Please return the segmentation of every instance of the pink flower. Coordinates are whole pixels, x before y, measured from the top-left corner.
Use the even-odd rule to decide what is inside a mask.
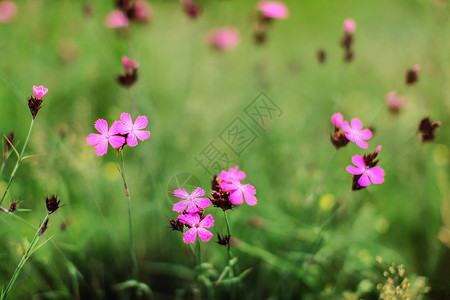
[[[44,97],[48,91],[48,88],[44,88],[44,86],[37,86],[33,85],[33,93],[37,100],[38,99],[42,99],[43,95]]]
[[[232,27],[223,27],[225,28],[213,29],[208,32],[209,40],[210,45],[218,48],[224,50],[230,50],[234,48],[239,44],[240,38],[239,31]]]
[[[354,142],[360,147],[364,149],[367,149],[368,145],[364,140],[369,140],[372,136],[372,132],[368,129],[361,130],[362,126],[362,122],[359,119],[355,118],[351,120],[351,128],[349,125],[347,121],[342,121],[341,126],[342,130],[346,133],[345,135],[348,140],[352,142]]]
[[[261,11],[264,17],[268,18],[279,19],[284,19],[288,18],[289,14],[288,10],[286,6],[283,2],[279,1],[266,1],[264,0],[259,2],[257,7],[259,11]]]
[[[152,17],[153,13],[152,7],[144,0],[138,0],[140,1],[136,1],[134,8],[134,18],[139,21],[144,22],[148,21],[148,19]]]
[[[334,128],[338,128],[340,127],[343,120],[343,116],[342,114],[338,112],[338,113],[333,114],[331,118],[331,120],[333,124],[336,127]]]
[[[7,0],[5,1],[1,1],[0,4],[0,23],[7,23],[13,20],[16,15],[17,11],[17,7],[15,3],[15,2]]]
[[[221,189],[225,190],[230,192],[229,201],[234,205],[239,205],[243,203],[245,198],[246,203],[253,206],[257,204],[257,200],[255,196],[256,192],[255,188],[249,184],[242,184],[238,181],[230,183],[222,182],[219,183]]]
[[[398,112],[404,101],[404,99],[394,91],[392,91],[387,94],[385,98],[385,101],[390,110],[394,112]]]
[[[118,125],[118,129],[119,133],[123,135],[127,135],[126,143],[131,147],[137,146],[137,139],[144,141],[150,137],[150,132],[141,130],[147,127],[148,121],[147,116],[138,116],[134,124],[133,123],[130,114],[124,112],[121,115],[121,120]]]
[[[106,27],[111,28],[117,28],[129,26],[129,20],[125,13],[120,10],[116,9],[109,13],[106,18]]]
[[[119,128],[120,122],[118,121],[114,122],[108,131],[108,122],[102,119],[98,119],[95,124],[95,128],[101,133],[99,134],[92,133],[87,137],[87,141],[90,146],[95,146],[95,151],[97,155],[102,156],[107,153],[108,146],[108,142],[113,148],[117,148],[121,146],[125,143],[125,138],[119,135]]]
[[[417,64],[413,67],[413,71],[416,73],[418,73],[420,70],[420,66]]]
[[[343,25],[344,31],[350,34],[354,32],[356,28],[356,24],[354,20],[352,19],[345,19]]]
[[[384,174],[385,176],[384,170],[380,167],[373,167],[371,168],[367,166],[365,161],[363,157],[359,155],[356,155],[351,158],[353,163],[356,167],[351,166],[347,166],[346,169],[348,172],[354,175],[361,175],[358,180],[358,184],[362,187],[370,186],[371,182],[375,184],[381,184],[384,180]],[[376,155],[380,151],[381,147],[379,145],[375,153]]]
[[[186,224],[192,227],[184,233],[183,240],[186,243],[194,243],[196,239],[197,233],[201,240],[205,242],[210,240],[210,238],[214,235],[209,231],[204,228],[209,228],[214,225],[214,221],[211,214],[207,215],[202,221],[198,214],[183,214],[178,217],[179,221]]]
[[[128,57],[124,56],[122,58],[122,64],[124,68],[126,73],[130,72],[133,69],[137,69],[139,66],[135,59],[130,60]]]
[[[227,171],[222,171],[217,177],[217,179],[230,182],[234,182],[242,180],[246,177],[246,175],[243,171],[239,171],[238,168],[238,166],[233,167],[235,168],[231,168]]]
[[[185,189],[178,189],[174,191],[174,196],[180,198],[185,199],[173,205],[173,211],[181,213],[187,208],[187,213],[194,213],[199,212],[211,204],[210,198],[198,198],[205,195],[205,191],[198,186],[190,195]]]

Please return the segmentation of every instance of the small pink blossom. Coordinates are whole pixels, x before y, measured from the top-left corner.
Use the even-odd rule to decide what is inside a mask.
[[[144,141],[150,137],[150,132],[141,130],[148,126],[148,120],[146,116],[138,116],[133,125],[133,122],[130,114],[124,112],[121,115],[121,119],[118,126],[119,133],[123,135],[127,135],[126,142],[128,146],[133,147],[137,145],[137,139]]]
[[[372,132],[368,129],[361,130],[362,126],[362,123],[359,119],[355,118],[351,120],[351,128],[346,120],[341,123],[341,127],[344,132],[346,137],[349,141],[354,142],[360,147],[364,149],[367,149],[368,145],[366,141],[372,137]]]
[[[132,59],[132,60],[125,56],[123,56],[122,59],[122,64],[124,68],[126,73],[129,73],[132,69],[136,69],[139,68],[139,64],[137,63],[135,59]]]
[[[356,24],[354,20],[352,19],[345,19],[343,25],[344,31],[350,34],[354,32],[356,28]]]
[[[334,128],[338,128],[340,127],[343,120],[343,116],[342,114],[338,112],[338,113],[333,114],[331,118],[331,120],[333,124],[336,127]]]
[[[417,64],[413,67],[413,71],[416,73],[418,73],[420,70],[420,66]]]
[[[283,2],[279,1],[268,1],[264,0],[259,2],[257,7],[259,11],[261,11],[263,16],[267,18],[278,19],[287,19],[289,15],[289,12],[287,7]]]
[[[174,196],[180,198],[185,199],[173,205],[173,211],[181,213],[185,210],[189,213],[194,213],[202,211],[205,208],[209,206],[211,202],[209,198],[198,198],[205,195],[205,191],[198,186],[190,195],[185,189],[178,189],[174,191]]]
[[[95,127],[100,134],[91,133],[87,138],[87,141],[90,146],[95,146],[95,151],[97,155],[102,156],[107,153],[108,143],[114,148],[117,148],[121,146],[125,143],[125,138],[119,135],[119,126],[120,122],[118,121],[114,122],[108,131],[108,122],[102,119],[98,119],[95,124]]]
[[[12,21],[15,17],[17,12],[17,7],[14,1],[5,0],[7,1],[1,1],[0,4],[0,23],[8,23]]]
[[[210,240],[213,235],[214,234],[204,228],[209,228],[214,225],[214,221],[211,214],[207,215],[203,220],[201,220],[199,214],[183,214],[178,217],[179,221],[186,224],[192,227],[184,233],[183,240],[186,243],[194,243],[198,234],[200,239],[205,242]]]
[[[129,20],[125,13],[120,10],[116,9],[109,13],[106,18],[106,27],[111,28],[117,28],[129,26]]]
[[[238,181],[230,183],[224,182],[219,183],[221,189],[225,190],[230,192],[229,201],[234,205],[239,205],[243,203],[244,199],[247,204],[252,206],[257,204],[257,200],[255,196],[256,190],[252,185],[248,184],[242,184]]]
[[[385,98],[386,105],[388,106],[390,110],[394,112],[398,112],[402,105],[404,101],[404,100],[397,92],[393,91],[387,94]]]
[[[236,166],[233,168],[231,168],[227,171],[222,171],[217,177],[217,179],[230,182],[234,182],[242,180],[246,177],[246,175],[243,171],[239,171],[238,168],[240,167]]]
[[[240,35],[238,30],[232,27],[223,27],[225,28],[214,29],[210,30],[208,34],[209,40],[210,45],[218,48],[224,50],[230,50],[236,47],[239,43],[240,39]]]
[[[38,99],[42,99],[43,95],[44,97],[48,91],[48,88],[46,88],[43,86],[37,86],[33,85],[33,93],[37,100]]]
[[[358,184],[362,187],[370,186],[371,182],[375,184],[381,184],[384,180],[384,174],[385,176],[384,170],[380,167],[375,167],[369,168],[366,164],[363,157],[359,155],[352,156],[352,163],[357,167],[350,166],[350,165],[345,168],[350,173],[354,175],[361,175],[358,180]],[[380,150],[382,146],[377,146],[376,155]]]
[[[135,3],[133,14],[134,12],[134,17],[137,21],[144,22],[148,21],[152,16],[153,15],[153,11],[151,6],[144,0],[140,0]]]

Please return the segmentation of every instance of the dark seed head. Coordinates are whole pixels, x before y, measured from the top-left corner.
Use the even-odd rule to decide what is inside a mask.
[[[338,149],[347,145],[349,141],[346,137],[344,131],[339,131],[339,129],[336,129],[334,134],[332,137],[330,134],[330,140],[336,149]]]
[[[117,82],[121,85],[128,88],[130,87],[137,81],[138,77],[137,70],[136,68],[131,68],[133,69],[129,72],[126,72],[126,73],[117,77]]]
[[[230,240],[230,235],[225,235],[222,237],[221,238],[220,234],[216,234],[218,235],[218,239],[217,243],[221,245],[227,246],[229,244]]]
[[[48,227],[49,218],[48,220],[48,217],[42,226],[40,230],[38,235],[41,236],[44,234]]]
[[[405,77],[406,84],[411,85],[417,82],[418,80],[418,73],[414,70],[413,69],[409,69],[406,74],[406,79]]]
[[[426,117],[421,120],[419,126],[418,130],[422,135],[422,142],[426,142],[435,140],[435,135],[434,131],[439,127],[441,126],[441,122],[432,122],[430,118]]]
[[[317,51],[317,55],[316,53],[318,61],[321,64],[325,63],[326,59],[326,53],[324,49],[320,49],[318,50]]]
[[[33,118],[34,120],[38,112],[41,108],[41,106],[43,101],[42,99],[38,99],[33,96],[31,96],[28,100],[28,105]]]
[[[53,213],[59,209],[60,200],[58,200],[56,195],[53,195],[49,197],[46,197],[46,205],[48,213],[48,214],[52,214]]]
[[[17,208],[19,204],[20,203],[16,200],[13,200],[10,204],[10,205],[8,209],[9,212],[14,212]]]
[[[178,220],[169,219],[170,224],[169,228],[172,228],[172,231],[178,231],[183,232],[184,224],[185,223],[183,223]]]

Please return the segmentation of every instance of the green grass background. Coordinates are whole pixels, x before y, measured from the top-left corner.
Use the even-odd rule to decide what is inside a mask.
[[[0,24],[0,128],[3,135],[14,130],[21,150],[31,120],[26,101],[31,94],[33,84],[49,87],[42,110],[38,114],[26,154],[46,154],[23,162],[3,205],[16,198],[26,210],[15,213],[36,227],[45,215],[45,195],[57,194],[65,206],[52,216],[47,234],[53,238],[28,261],[11,294],[12,299],[116,299],[134,297],[130,291],[117,291],[114,286],[131,278],[131,267],[128,245],[127,201],[116,165],[121,164],[118,155],[110,149],[105,157],[98,157],[85,140],[97,119],[117,120],[123,111],[149,117],[150,139],[124,152],[131,198],[139,280],[152,287],[156,299],[191,298],[190,286],[195,285],[192,254],[179,233],[165,227],[176,214],[170,210],[174,201],[167,196],[167,186],[172,176],[184,172],[195,174],[209,194],[210,179],[193,159],[213,140],[225,149],[218,136],[236,116],[245,117],[244,108],[263,90],[283,111],[264,132],[253,126],[259,137],[239,157],[228,152],[247,175],[246,181],[257,188],[258,206],[241,205],[229,213],[231,232],[237,243],[231,247],[240,270],[251,270],[238,284],[218,285],[214,297],[226,299],[378,299],[377,284],[383,282],[382,269],[375,261],[376,255],[405,265],[409,278],[426,277],[431,290],[428,297],[438,299],[450,298],[450,207],[449,188],[450,34],[448,1],[403,0],[389,1],[285,1],[291,13],[288,20],[277,20],[270,26],[267,44],[255,47],[252,37],[256,1],[202,1],[204,12],[198,20],[189,20],[176,1],[151,1],[155,15],[149,25],[135,24],[125,33],[103,27],[106,14],[114,8],[113,1],[61,1],[17,0],[18,14],[13,24]],[[352,143],[336,152],[328,140],[332,127],[329,117],[339,110],[347,120],[357,117],[376,130],[368,151],[382,144],[379,164],[386,171],[385,183],[353,193],[336,219],[324,232],[323,241],[311,251],[322,224],[332,215],[331,205],[346,198],[351,186],[351,175],[344,170],[353,155],[365,153]],[[0,221],[0,284],[7,284],[34,230],[10,216],[2,215]],[[205,42],[208,29],[230,25],[239,28],[242,42],[235,50],[225,53],[209,48]],[[355,61],[344,64],[339,43],[344,18],[356,19]],[[117,85],[114,78],[123,70],[119,59],[125,54],[140,62],[138,83],[129,91]],[[226,248],[211,241],[202,245],[202,259],[220,274],[227,262]],[[434,143],[421,144],[417,129],[420,119],[426,116],[442,123]],[[385,93],[395,90],[406,98],[406,104],[400,115],[389,114],[384,102]],[[421,66],[419,82],[413,86],[404,85],[405,71],[417,64]],[[221,210],[208,208],[215,218],[214,234],[227,232]],[[15,159],[12,155],[1,178],[1,190],[5,188]],[[327,62],[321,66],[314,55],[319,47],[327,50]],[[93,16],[83,16],[83,5],[91,5]],[[203,283],[199,284],[202,299],[208,297]],[[217,276],[210,269],[213,284]],[[69,225],[60,231],[61,223]]]

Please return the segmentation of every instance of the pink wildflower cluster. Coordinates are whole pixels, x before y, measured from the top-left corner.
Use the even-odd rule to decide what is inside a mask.
[[[204,216],[204,210],[212,204],[216,207],[222,208],[224,210],[231,209],[233,205],[240,205],[245,201],[250,205],[255,205],[257,201],[255,196],[256,192],[255,188],[249,184],[242,184],[241,182],[247,175],[236,166],[226,171],[222,171],[218,176],[214,177],[212,184],[212,199],[204,197],[206,193],[202,188],[198,187],[190,194],[184,189],[178,189],[174,191],[174,196],[183,200],[173,204],[173,211],[180,213],[177,221],[170,219],[170,223],[173,230],[180,231],[184,233],[183,241],[186,243],[194,243],[198,234],[200,240],[205,242],[209,241],[213,235],[207,228],[214,226],[214,220],[211,214]],[[225,244],[229,242],[230,236],[226,236],[221,239],[219,235],[219,244]],[[185,233],[184,226],[189,228]]]
[[[148,121],[147,116],[140,116],[133,122],[130,114],[124,112],[121,115],[119,121],[114,121],[110,128],[107,121],[103,119],[99,119],[96,121],[94,126],[99,133],[91,133],[86,140],[90,146],[95,146],[95,151],[97,155],[102,156],[107,153],[109,143],[114,148],[118,148],[126,145],[133,147],[137,145],[139,140],[144,141],[150,137],[150,131],[141,130],[147,127]]]
[[[368,149],[368,144],[366,141],[372,137],[372,132],[368,129],[362,129],[362,122],[356,118],[352,119],[350,124],[346,121],[341,113],[336,113],[331,116],[331,121],[334,126],[334,136],[330,136],[331,141],[336,148],[344,146],[350,141],[353,142],[360,147],[364,149]],[[352,190],[357,190],[366,187],[372,183],[379,184],[384,181],[384,171],[381,167],[376,167],[378,160],[375,159],[382,147],[378,146],[375,152],[364,156],[356,155],[352,157],[352,161],[356,167],[351,166],[347,166],[346,170],[354,176],[353,179]]]
[[[144,0],[132,1],[134,0],[126,0],[122,1],[118,1],[118,8],[114,10],[107,15],[105,23],[106,27],[111,28],[118,28],[125,27],[129,26],[131,21],[143,22],[147,22],[152,17],[153,13],[152,7]]]
[[[238,45],[240,40],[240,36],[239,32],[236,28],[230,27],[223,27],[225,28],[211,29],[208,33],[208,41],[210,45],[219,49],[224,50],[230,50],[234,48]]]

